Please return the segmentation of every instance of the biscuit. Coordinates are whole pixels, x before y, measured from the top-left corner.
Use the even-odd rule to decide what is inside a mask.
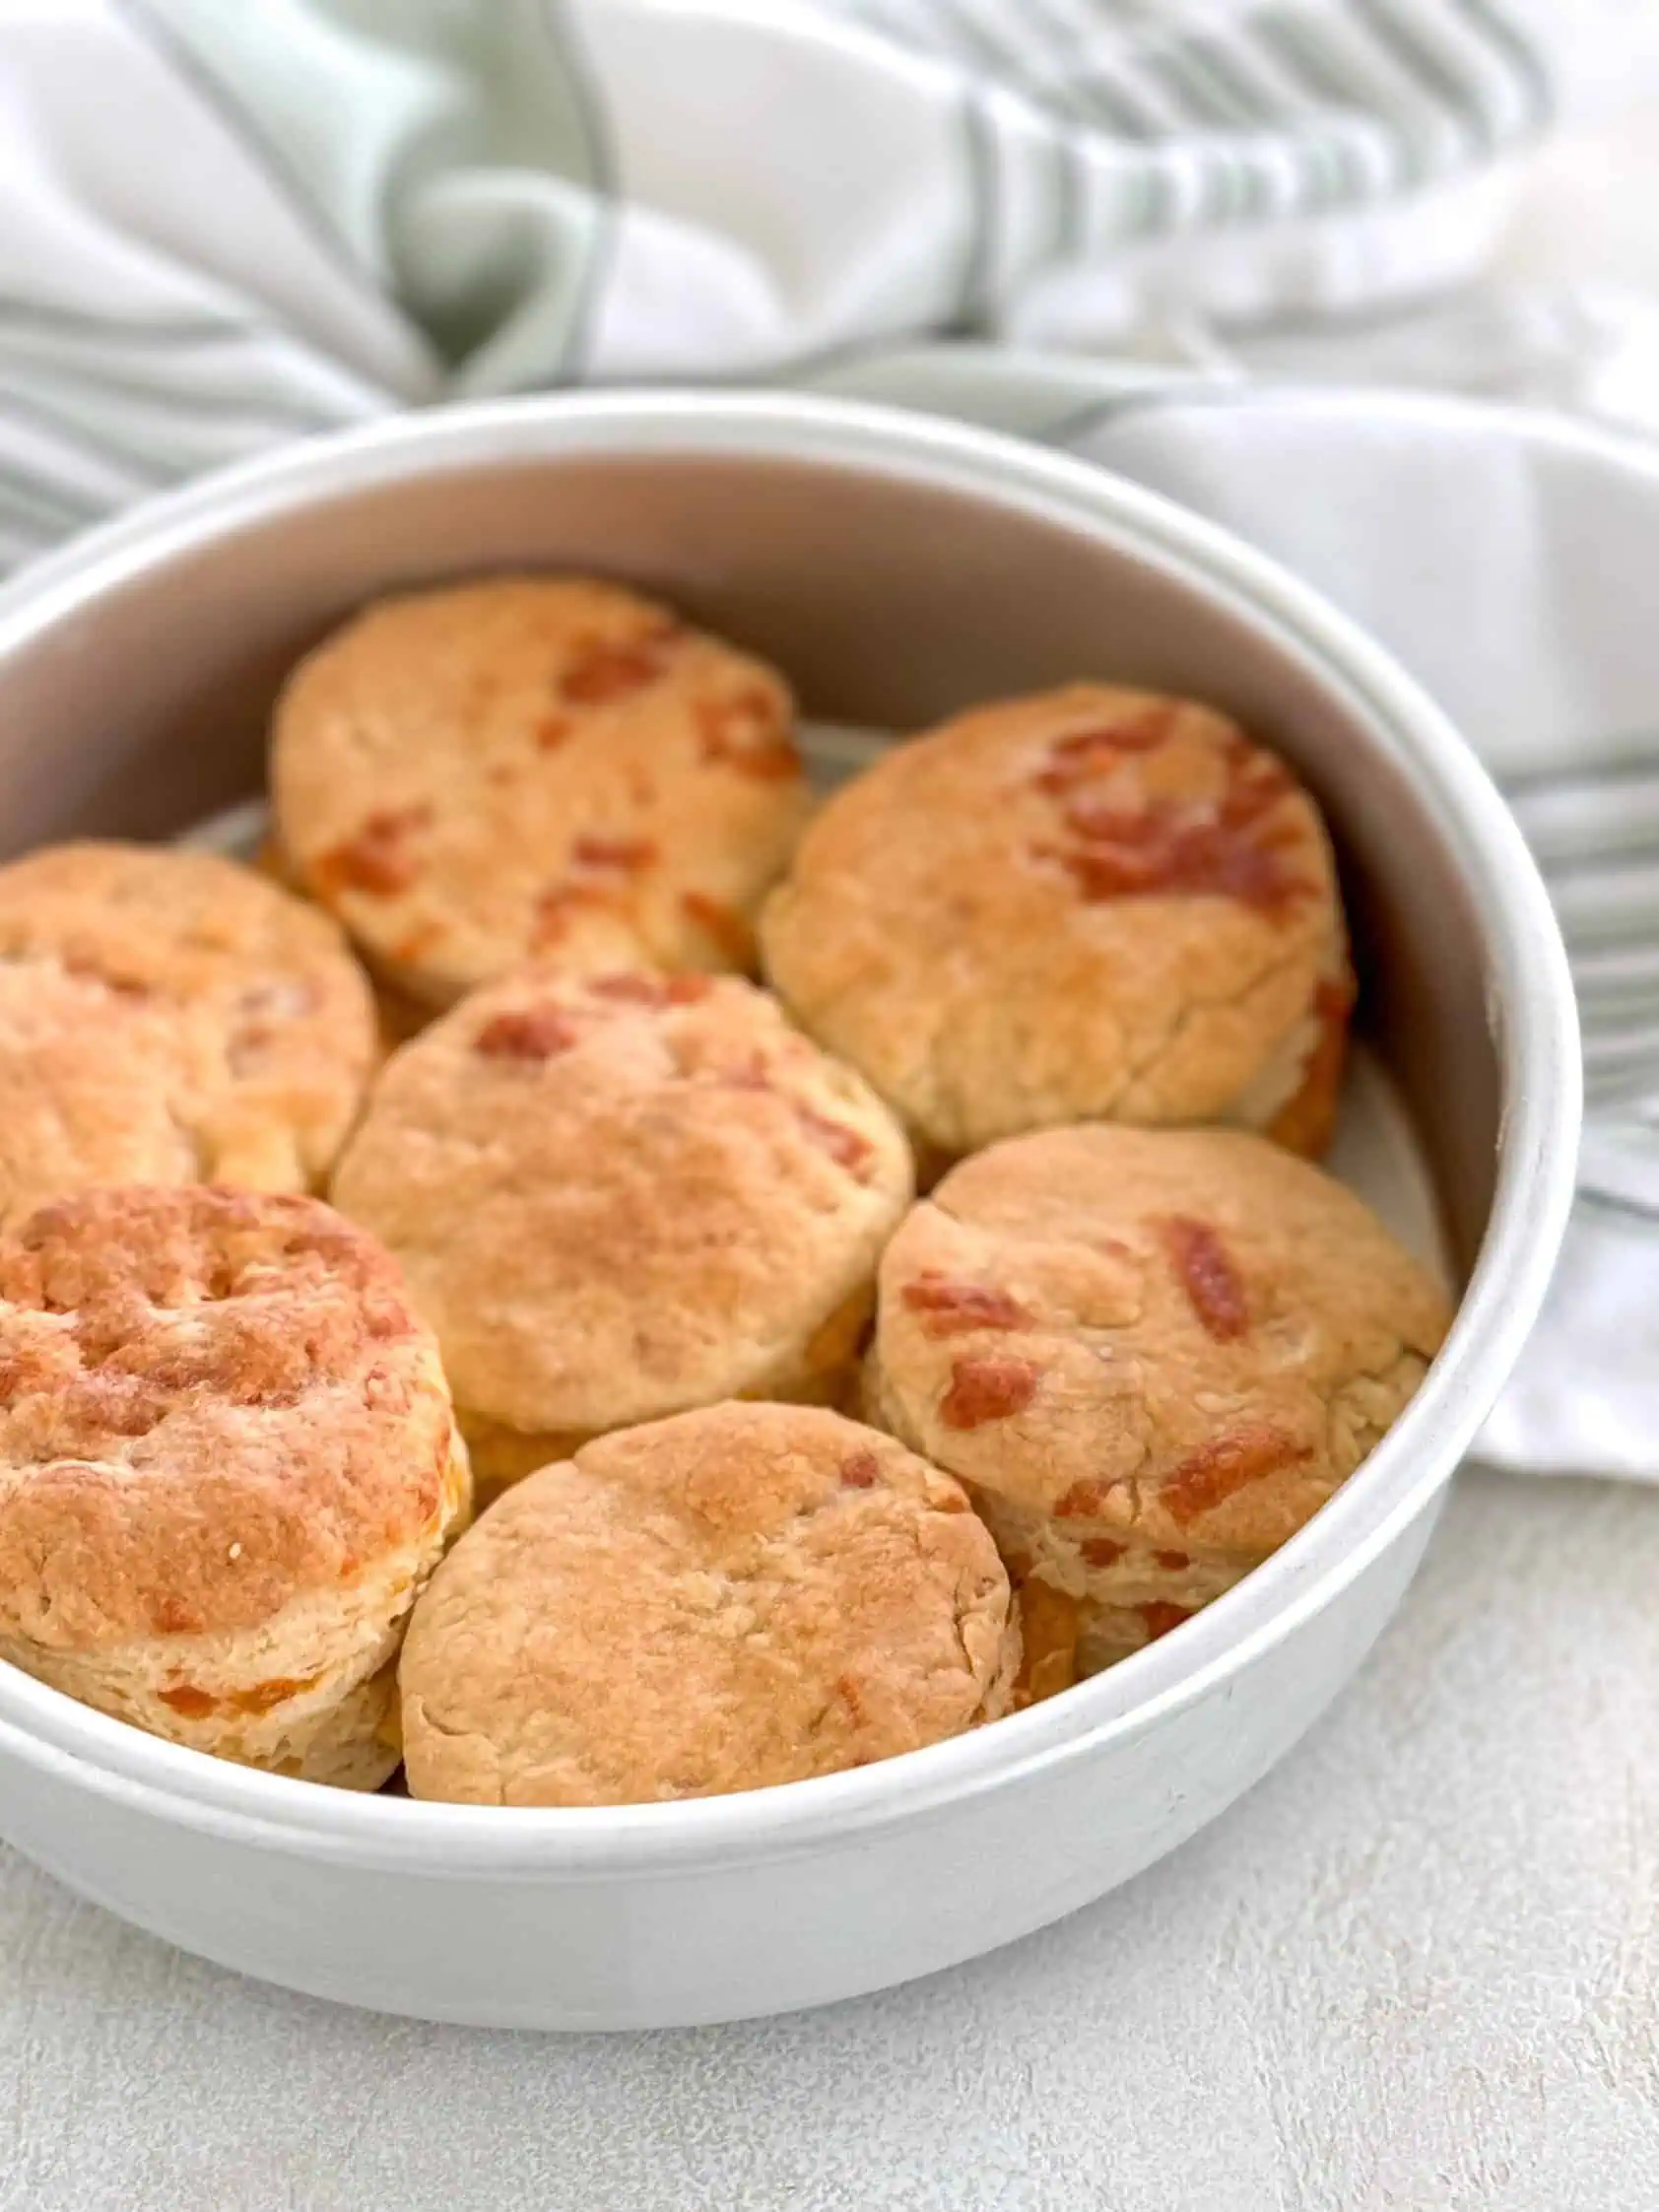
[[[863,1072],[924,1146],[948,1159],[1035,1128],[1095,1118],[1151,1125],[1219,1121],[1259,1128],[1312,1154],[1330,1138],[1352,989],[1333,858],[1316,807],[1284,767],[1222,715],[1190,703],[1095,685],[1082,685],[981,708],[896,747],[824,805],[761,915],[764,972],[807,1033]]]
[[[398,1764],[393,1662],[411,1605],[467,1506],[468,1476],[434,1341],[409,1305],[390,1258],[363,1232],[311,1197],[137,1187],[93,1192],[45,1206],[0,1240],[0,1656],[62,1692],[158,1735],[243,1764],[343,1786],[374,1789]]]
[[[911,1163],[902,1133],[866,1085],[788,1027],[771,998],[737,978],[623,974],[586,980],[533,969],[474,994],[389,1060],[335,1175],[334,1200],[387,1243],[437,1335],[480,1482],[507,1482],[609,1430],[735,1396],[831,1399],[853,1379],[880,1249],[911,1196]]]
[[[169,1032],[150,1008],[46,961],[0,962],[0,1230],[51,1197],[106,1182],[183,1183],[194,1179],[198,1166],[194,1142],[169,1109],[176,1072]]]
[[[400,1670],[407,1779],[414,1797],[498,1804],[575,1806],[689,1799],[787,1782],[857,1767],[953,1736],[1008,1709],[1019,1647],[1005,1572],[960,1486],[891,1441],[822,1408],[726,1403],[610,1436],[532,1475],[494,1507],[453,1550],[417,1605]]]
[[[7,1041],[0,1091],[11,1109],[0,1142],[0,1221],[17,1219],[44,1198],[111,1181],[220,1181],[258,1189],[302,1190],[320,1184],[359,1107],[378,1050],[367,981],[330,918],[236,863],[203,851],[80,842],[41,850],[0,869],[0,1032]]]
[[[1445,1297],[1356,1195],[1262,1137],[1237,1131],[1145,1131],[1094,1123],[1012,1140],[958,1166],[906,1219],[881,1262],[877,1332],[865,1374],[867,1416],[968,1485],[1020,1585],[1040,1584],[1028,1625],[1029,1664],[1063,1679],[1068,1639],[1077,1668],[1089,1673],[1210,1602],[1299,1529],[1371,1450],[1417,1388],[1449,1324]]]
[[[787,861],[809,805],[788,689],[775,672],[632,593],[601,582],[515,576],[416,594],[376,604],[319,646],[292,675],[275,713],[271,782],[284,865],[345,923],[381,978],[428,1007],[441,1007],[535,956],[554,952],[585,973],[638,966],[720,971],[753,967],[753,912]]]

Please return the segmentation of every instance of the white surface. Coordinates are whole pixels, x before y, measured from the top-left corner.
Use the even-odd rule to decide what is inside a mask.
[[[377,2020],[244,1983],[124,1929],[0,1850],[0,2212],[1653,2212],[1659,2182],[1659,1496],[1634,1489],[1466,1476],[1408,1604],[1340,1709],[1233,1814],[1120,1894],[993,1958],[890,1995],[755,2027],[604,2039],[498,2036]]]

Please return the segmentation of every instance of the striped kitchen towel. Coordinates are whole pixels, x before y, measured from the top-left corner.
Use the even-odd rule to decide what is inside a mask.
[[[1480,265],[1505,209],[1517,154],[1546,123],[1552,95],[1543,49],[1497,0],[0,0],[0,561],[14,561],[147,492],[270,442],[400,405],[570,382],[789,376],[931,336],[1105,352],[1144,377],[1205,354],[1207,327],[1287,311],[1351,310],[1456,279]]]
[[[786,380],[969,417],[1070,448],[1163,489],[1266,545],[1365,620],[1449,705],[1508,786],[1554,882],[1584,995],[1596,1102],[1581,1208],[1551,1316],[1485,1447],[1510,1465],[1659,1477],[1659,631],[1639,599],[1659,561],[1659,465],[1608,438],[1496,408],[1247,385],[1239,369],[1560,396],[1571,319],[1515,308],[1479,286],[1532,143],[1547,126],[1567,32],[1576,55],[1595,16],[1630,21],[1650,0],[1575,0],[1554,44],[1534,0],[0,0],[0,566],[14,565],[149,493],[276,442],[444,398],[589,382]]]

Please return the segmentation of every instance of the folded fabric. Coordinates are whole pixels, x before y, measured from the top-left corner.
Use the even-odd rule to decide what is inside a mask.
[[[393,406],[568,382],[774,375],[926,337],[977,332],[1026,346],[1087,346],[1154,364],[1189,358],[1195,329],[1282,310],[1354,309],[1469,274],[1488,252],[1512,189],[1515,153],[1542,128],[1552,100],[1546,55],[1502,0],[395,0],[369,9],[357,0],[4,0],[0,29],[0,562],[17,559],[98,514],[256,446]]]
[[[1494,0],[401,0],[369,10],[359,0],[0,0],[0,565],[15,564],[150,492],[264,446],[414,404],[582,381],[780,379],[966,417],[1058,444],[1164,490],[1269,548],[1360,617],[1441,697],[1505,782],[1552,874],[1586,1000],[1598,1114],[1586,1155],[1587,1192],[1540,1343],[1484,1442],[1506,1465],[1659,1477],[1659,904],[1653,893],[1659,775],[1659,639],[1636,598],[1659,554],[1659,471],[1642,453],[1516,412],[1246,385],[1240,370],[1569,398],[1595,316],[1475,286],[1514,193],[1518,156],[1548,120],[1557,58],[1529,16]]]

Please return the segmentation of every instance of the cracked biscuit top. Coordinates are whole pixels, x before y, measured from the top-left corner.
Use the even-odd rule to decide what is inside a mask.
[[[1275,1145],[1242,1131],[1158,1132],[1089,1124],[1009,1141],[954,1169],[891,1240],[880,1269],[877,1334],[866,1376],[870,1417],[990,1498],[1052,1520],[1089,1562],[1093,1545],[1118,1550],[1122,1540],[1259,1559],[1300,1526],[1377,1442],[1419,1384],[1448,1326],[1448,1304],[1433,1281],[1349,1189]]]
[[[45,848],[0,869],[0,1223],[18,1220],[45,1199],[101,1183],[218,1181],[270,1190],[302,1190],[321,1182],[358,1108],[378,1049],[369,985],[331,919],[249,870],[208,852],[91,842]]]
[[[584,979],[534,968],[477,992],[390,1059],[335,1176],[335,1201],[377,1233],[401,1262],[418,1304],[436,1328],[461,1413],[531,1433],[585,1436],[732,1395],[803,1395],[830,1337],[844,1366],[871,1302],[877,1254],[911,1197],[911,1158],[902,1131],[866,1084],[790,1028],[770,996],[733,977],[622,973]]]
[[[99,1190],[44,1207],[0,1241],[0,1636],[64,1653],[243,1630],[274,1619],[298,1597],[336,1591],[401,1552],[432,1551],[447,1506],[453,1419],[434,1341],[411,1308],[390,1258],[365,1234],[316,1199],[195,1188]]]
[[[1148,1124],[1221,1120],[1268,1129],[1300,1150],[1317,1151],[1328,1134],[1351,990],[1334,863],[1317,808],[1285,768],[1222,715],[1190,703],[1091,684],[977,709],[894,749],[823,807],[762,915],[762,947],[767,975],[808,1032],[855,1065],[932,1147],[954,1156],[1033,1128],[1093,1117]]]
[[[276,826],[286,865],[314,898],[339,915],[378,972],[424,1005],[438,1006],[537,956],[588,972],[641,965],[738,972],[754,966],[753,911],[787,860],[809,804],[789,690],[777,673],[632,592],[598,581],[518,576],[413,594],[373,605],[315,649],[292,675],[276,710],[271,767]]]
[[[406,1774],[416,1797],[522,1805],[593,1805],[699,1797],[822,1776],[939,1741],[1008,1710],[1019,1649],[1005,1572],[960,1486],[889,1439],[823,1409],[730,1402],[614,1435],[527,1478],[488,1511],[439,1568],[413,1615],[401,1668]]]

